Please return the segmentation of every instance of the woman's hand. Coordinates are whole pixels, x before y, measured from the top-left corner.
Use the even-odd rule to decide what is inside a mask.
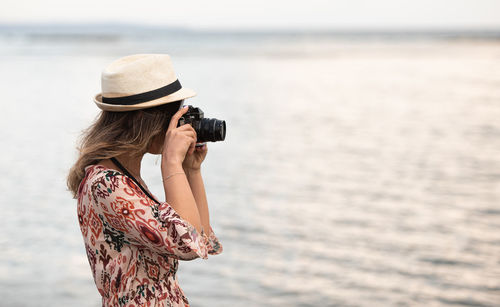
[[[175,113],[172,117],[168,128],[165,137],[162,154],[162,167],[172,168],[176,168],[176,169],[182,165],[187,155],[191,154],[192,155],[195,150],[196,138],[197,140],[196,132],[192,126],[188,124],[177,127],[179,119],[189,110],[186,106]]]
[[[191,171],[195,171],[200,170],[201,165],[204,160],[206,156],[208,151],[207,144],[205,143],[204,145],[199,147],[195,147],[195,148],[194,152],[190,153],[187,154],[184,160],[183,165],[183,169],[188,172]]]

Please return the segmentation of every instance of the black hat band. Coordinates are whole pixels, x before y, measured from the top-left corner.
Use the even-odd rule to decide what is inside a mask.
[[[109,97],[102,97],[102,102],[104,103],[116,105],[133,105],[145,102],[150,101],[163,97],[167,96],[181,89],[182,87],[178,79],[177,80],[163,87],[150,91],[138,94],[128,96],[108,98]]]

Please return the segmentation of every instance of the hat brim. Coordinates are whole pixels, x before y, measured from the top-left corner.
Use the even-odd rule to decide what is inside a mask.
[[[196,92],[192,89],[183,87],[179,90],[167,96],[156,99],[138,104],[132,105],[119,105],[103,103],[102,100],[102,93],[97,94],[94,98],[94,101],[99,108],[106,111],[113,111],[117,112],[126,111],[131,111],[135,110],[148,108],[172,102],[189,98],[196,96]]]

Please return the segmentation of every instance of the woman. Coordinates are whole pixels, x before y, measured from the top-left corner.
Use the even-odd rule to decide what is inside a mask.
[[[176,78],[169,55],[148,54],[124,57],[110,64],[102,73],[102,94],[95,95],[94,102],[103,110],[94,124],[85,131],[81,143],[78,160],[69,172],[68,187],[78,201],[78,218],[94,280],[101,296],[103,306],[190,306],[179,285],[176,275],[178,260],[207,259],[208,254],[214,255],[222,252],[222,247],[210,225],[207,201],[200,169],[207,152],[207,145],[196,146],[196,131],[189,125],[178,126],[179,119],[189,108],[181,108],[185,99],[195,95],[194,91],[182,87]],[[161,171],[166,201],[162,202],[150,192],[140,173],[142,156],[146,153],[161,154]]]

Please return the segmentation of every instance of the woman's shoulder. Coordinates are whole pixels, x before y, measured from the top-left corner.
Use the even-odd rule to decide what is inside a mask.
[[[108,181],[112,179],[116,180],[119,178],[126,176],[121,172],[101,164],[93,164],[85,167],[85,175],[84,179],[87,184],[91,185],[97,182],[103,182]]]
[[[94,193],[100,194],[101,192],[105,196],[109,196],[112,194],[120,195],[125,193],[128,196],[137,196],[141,198],[151,198],[152,201],[159,202],[161,201],[148,190],[149,195],[146,194],[137,183],[125,174],[117,170],[99,163],[97,164],[90,165],[85,168],[86,176],[85,176],[87,188]]]
[[[103,198],[111,197],[114,194],[119,195],[123,194],[121,191],[128,188],[130,184],[125,175],[118,171],[99,164],[96,164],[85,167],[85,172],[86,172],[82,189],[87,193],[91,193],[94,197]]]
[[[121,172],[117,170],[101,164],[93,164],[85,167],[85,172],[88,178],[96,176],[116,176],[121,175],[121,176],[125,175]]]
[[[111,179],[115,182],[117,182],[118,176],[121,175],[118,171],[109,168],[99,164],[92,164],[84,167],[84,176],[80,184],[78,191],[78,200],[86,199],[81,196],[91,193],[96,190],[96,187],[102,187],[103,185],[99,183],[105,183]]]

